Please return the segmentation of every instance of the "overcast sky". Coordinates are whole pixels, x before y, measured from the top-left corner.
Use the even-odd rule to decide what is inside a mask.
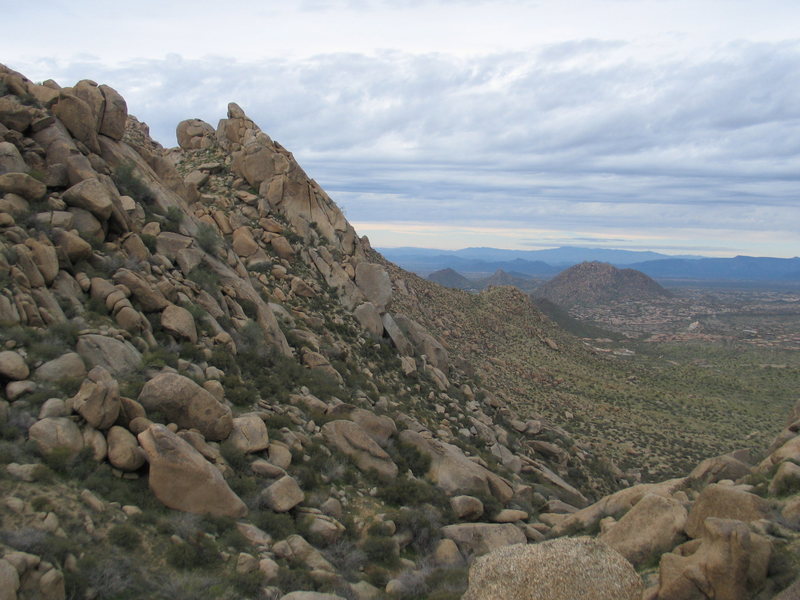
[[[344,209],[351,222],[377,246],[544,248],[567,245],[653,250],[673,254],[798,256],[800,250],[800,3],[795,0],[449,0],[140,1],[133,3],[82,0],[27,2],[0,1],[4,20],[0,61],[37,81],[51,78],[66,86],[84,78],[111,85],[126,97],[130,112],[149,124],[154,137],[167,147],[175,145],[175,124],[195,116],[216,126],[230,100],[237,102],[262,129],[293,152],[300,163]]]

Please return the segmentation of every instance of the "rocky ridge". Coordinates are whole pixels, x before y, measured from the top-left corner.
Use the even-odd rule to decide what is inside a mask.
[[[177,125],[178,148],[165,150],[152,141],[115,90],[87,80],[65,89],[50,81],[40,85],[0,66],[0,272],[5,282],[0,297],[3,351],[0,355],[3,492],[1,588],[9,598],[193,597],[314,599],[357,598],[459,598],[466,587],[466,568],[473,558],[503,547],[501,562],[516,556],[516,548],[548,549],[544,539],[599,530],[608,564],[608,589],[638,589],[617,553],[640,568],[660,559],[660,572],[645,572],[647,599],[766,597],[789,584],[796,536],[794,500],[764,500],[752,492],[784,496],[796,488],[797,428],[792,422],[763,463],[752,468],[737,455],[714,459],[688,478],[626,489],[601,498],[603,488],[570,484],[571,470],[585,468],[592,452],[545,418],[530,418],[478,382],[468,361],[449,350],[425,313],[425,300],[413,277],[388,264],[359,237],[327,194],[234,103],[216,128],[195,118]],[[566,575],[553,584],[551,598],[572,598],[579,583]],[[571,551],[590,562],[596,546],[578,543]],[[542,345],[558,353],[558,342],[542,333]],[[495,567],[475,567],[474,582]],[[527,550],[512,560],[539,560]]]

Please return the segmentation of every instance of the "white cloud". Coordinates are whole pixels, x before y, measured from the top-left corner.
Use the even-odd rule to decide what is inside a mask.
[[[36,15],[43,26],[70,28],[70,38],[37,40],[35,49],[19,28],[9,27],[10,65],[35,79],[54,78],[66,85],[85,77],[117,87],[162,144],[174,145],[174,127],[182,118],[199,117],[214,125],[234,100],[268,133],[286,146],[357,222],[402,221],[411,213],[428,223],[470,226],[487,222],[510,230],[558,227],[570,233],[616,235],[619,227],[651,231],[655,243],[666,229],[692,231],[728,248],[730,231],[740,253],[755,248],[757,234],[771,239],[783,255],[798,254],[795,232],[800,229],[797,195],[800,161],[800,42],[789,40],[791,25],[800,19],[800,4],[780,0],[755,4],[741,1],[625,0],[512,2],[415,0],[400,3],[383,0],[307,0],[297,5],[282,2],[194,3],[141,4],[122,19],[101,2],[54,2]],[[18,4],[8,19],[33,18],[32,8]],[[709,244],[683,239],[661,244]]]

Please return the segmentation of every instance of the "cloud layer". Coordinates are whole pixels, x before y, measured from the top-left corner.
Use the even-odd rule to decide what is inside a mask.
[[[42,59],[9,65],[32,77],[52,77],[66,85],[87,77],[113,85],[127,98],[130,110],[149,124],[156,139],[174,146],[174,127],[182,118],[199,117],[215,125],[234,100],[270,135],[293,151],[304,167],[380,245],[422,245],[412,232],[437,228],[448,246],[491,245],[499,239],[508,247],[545,246],[585,239],[607,240],[607,245],[674,251],[706,249],[708,253],[794,255],[798,252],[800,147],[800,42],[730,43],[707,48],[693,57],[662,52],[655,58],[633,42],[586,39],[472,56],[392,51],[321,54],[309,57],[243,61],[227,56],[128,60],[108,65],[98,59],[74,60]],[[480,231],[506,231],[499,237],[481,236]]]

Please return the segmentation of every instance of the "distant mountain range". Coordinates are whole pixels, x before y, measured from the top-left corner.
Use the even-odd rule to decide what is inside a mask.
[[[738,256],[733,258],[709,258],[691,255],[671,256],[654,252],[572,247],[564,247],[546,250],[525,251],[488,248],[468,248],[454,251],[420,248],[403,247],[399,248],[377,248],[385,257],[406,269],[425,276],[435,271],[450,269],[464,275],[482,274],[486,276],[500,270],[533,277],[550,278],[565,269],[578,263],[596,261],[609,263],[615,266],[633,268],[659,280],[703,280],[800,282],[800,258],[782,258]]]

